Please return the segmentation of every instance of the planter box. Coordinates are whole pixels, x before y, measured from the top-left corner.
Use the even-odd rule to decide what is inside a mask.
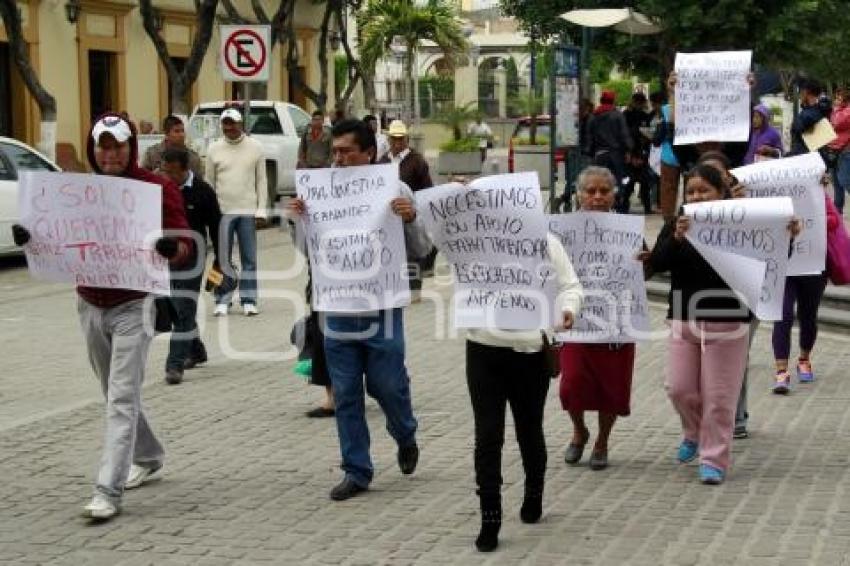
[[[550,155],[549,146],[531,145],[514,145],[513,149],[514,153],[514,172],[537,172],[539,177],[541,189],[545,190],[549,189],[550,179],[550,174],[549,170],[550,162]]]
[[[438,159],[438,173],[442,175],[450,175],[454,174],[465,175],[477,175],[481,173],[481,160],[480,151],[459,153],[455,152],[440,152]]]

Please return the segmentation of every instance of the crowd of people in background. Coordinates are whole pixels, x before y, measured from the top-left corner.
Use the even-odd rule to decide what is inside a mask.
[[[733,167],[805,152],[803,135],[826,117],[839,136],[822,152],[831,172],[834,202],[825,203],[829,231],[838,224],[850,183],[850,92],[839,89],[832,104],[816,81],[800,82],[801,110],[792,124],[790,148],[785,148],[766,105],[754,104],[748,142],[675,145],[675,111],[660,93],[634,93],[623,112],[615,105],[615,93],[603,90],[598,107],[584,99],[580,106],[580,145],[588,164],[578,177],[575,193],[580,211],[628,213],[636,183],[644,214],[660,211],[665,223],[653,246],[640,255],[646,274],[670,273],[669,337],[665,385],[670,401],[682,421],[682,435],[674,456],[682,464],[699,458],[699,479],[706,484],[721,484],[728,476],[732,439],[748,437],[747,387],[757,381],[747,373],[748,355],[758,322],[721,276],[684,237],[690,223],[678,205],[741,197],[744,191],[730,172]],[[244,130],[241,110],[230,106],[219,116],[223,137],[210,145],[204,161],[186,145],[184,123],[173,115],[162,121],[163,140],[138,159],[136,126],[122,115],[102,116],[88,136],[88,156],[95,174],[123,176],[153,183],[163,192],[163,228],[191,229],[197,238],[164,236],[155,247],[172,267],[174,296],[169,299],[173,332],[164,374],[167,384],[181,384],[184,372],[209,359],[195,323],[204,270],[192,269],[212,254],[212,268],[231,284],[215,284],[215,317],[227,316],[236,290],[245,316],[258,315],[257,231],[268,219],[266,172],[261,145]],[[482,523],[475,544],[480,551],[495,550],[502,521],[501,462],[507,406],[511,408],[525,476],[521,521],[534,524],[542,516],[547,453],[542,419],[551,377],[560,376],[559,397],[573,427],[563,458],[567,465],[578,465],[592,436],[584,415],[598,412],[598,428],[588,463],[595,472],[608,468],[610,436],[617,419],[631,414],[631,384],[636,355],[635,344],[567,344],[560,348],[560,373],[553,375],[539,331],[502,332],[497,329],[473,329],[466,334],[466,378],[474,421],[474,469]],[[313,311],[302,324],[309,382],[325,390],[325,400],[306,414],[310,418],[336,417],[343,477],[329,492],[332,500],[346,500],[367,490],[374,476],[364,401],[366,394],[376,398],[386,417],[388,431],[398,445],[397,462],[403,475],[415,472],[420,455],[406,362],[403,310],[395,308],[357,316]],[[142,325],[145,303],[137,292],[79,287],[79,314],[91,362],[107,400],[106,443],[92,501],[85,508],[86,516],[106,520],[119,512],[123,492],[158,478],[165,457],[141,407],[141,387],[151,335]],[[433,268],[435,252],[417,220],[413,194],[434,186],[427,160],[411,146],[407,124],[367,115],[361,120],[337,116],[331,125],[321,111],[315,111],[299,143],[298,168],[354,167],[380,163],[398,163],[399,189],[389,208],[403,220],[412,300],[418,302],[424,273]],[[791,330],[796,316],[800,325],[799,350],[794,367],[799,384],[815,381],[812,356],[817,334],[817,311],[827,283],[826,273],[790,276],[786,281],[782,320],[773,325],[772,344],[776,367],[770,387],[775,394],[788,394],[792,388]],[[550,234],[548,246],[558,285],[559,328],[570,328],[581,310],[582,287],[560,242]],[[492,141],[492,130],[480,120],[469,125],[469,134],[478,138],[482,161]],[[305,201],[295,197],[286,204],[286,217],[293,222],[307,209]],[[24,227],[15,226],[15,242],[25,244],[31,235]],[[666,85],[671,102],[677,86],[674,74]],[[231,260],[234,243],[238,243],[239,270]],[[688,299],[707,294],[697,309]],[[304,300],[311,304],[310,271]],[[788,228],[794,238],[800,228],[793,221]]]

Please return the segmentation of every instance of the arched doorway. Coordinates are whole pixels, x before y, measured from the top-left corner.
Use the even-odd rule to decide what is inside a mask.
[[[500,58],[496,57],[488,57],[481,61],[478,68],[478,107],[480,112],[489,117],[497,117],[499,114],[499,89],[496,78],[495,72],[500,63]]]

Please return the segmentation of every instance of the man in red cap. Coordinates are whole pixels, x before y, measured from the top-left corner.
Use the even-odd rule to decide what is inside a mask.
[[[141,404],[141,394],[148,351],[153,335],[154,304],[146,293],[133,290],[79,286],[78,310],[92,368],[99,379],[106,402],[106,427],[104,445],[93,498],[83,511],[84,516],[97,520],[107,520],[119,513],[124,489],[131,489],[157,478],[163,465],[164,451],[151,429]],[[110,113],[100,117],[94,125],[87,139],[87,155],[94,174],[131,178],[153,184],[162,194],[162,229],[170,231],[188,231],[182,197],[173,182],[140,168],[137,164],[138,155],[137,134],[133,124],[120,115]],[[156,240],[155,250],[174,267],[180,267],[191,254],[193,243],[191,238],[166,236]],[[12,234],[17,245],[25,245],[31,238],[30,231],[20,225],[14,225]]]
[[[585,142],[584,152],[593,159],[593,164],[608,168],[614,175],[617,181],[617,195],[619,201],[623,188],[623,184],[627,154],[631,151],[633,143],[624,115],[615,106],[616,93],[612,91],[603,91],[601,95],[600,104],[594,111],[587,124],[587,136]]]

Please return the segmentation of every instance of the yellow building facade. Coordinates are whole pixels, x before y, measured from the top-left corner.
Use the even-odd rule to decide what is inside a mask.
[[[143,29],[142,20],[137,4],[110,0],[70,0],[78,9],[75,18],[69,17],[68,0],[24,0],[19,2],[28,54],[44,87],[57,100],[57,160],[73,153],[84,162],[81,152],[91,119],[103,110],[127,111],[134,121],[149,120],[157,126],[169,112],[168,80],[152,42]],[[34,146],[40,141],[40,119],[38,109],[14,66],[4,27],[0,25],[0,134],[14,137]],[[188,57],[196,25],[193,0],[172,0],[155,3],[162,19],[161,33],[169,48],[169,55],[178,63]],[[320,77],[317,55],[319,36],[316,22],[321,22],[323,5],[316,6],[309,0],[299,0],[295,11],[299,59],[307,84],[315,88]],[[190,103],[239,98],[238,87],[221,79],[218,54],[220,39],[217,23],[199,75],[191,93]],[[305,108],[308,104],[303,94],[290,87],[283,45],[277,44],[271,52],[270,76],[266,94],[268,99],[291,101]],[[233,3],[244,17],[253,14],[248,0],[238,0]],[[279,1],[264,0],[269,16],[273,15]],[[330,76],[329,108],[333,103],[333,72]]]

